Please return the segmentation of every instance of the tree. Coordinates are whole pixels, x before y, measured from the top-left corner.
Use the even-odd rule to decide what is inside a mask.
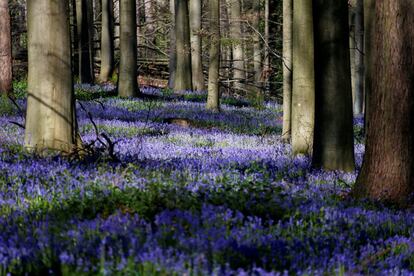
[[[77,133],[71,65],[70,35],[68,13],[68,0],[32,0],[27,2],[28,50],[29,73],[28,78],[28,95],[25,134],[25,144],[27,148],[39,151],[49,149],[68,152],[72,150],[77,141]]]
[[[172,18],[172,25],[170,30],[170,34],[169,61],[169,72],[168,87],[172,89],[174,88],[175,76],[177,60],[176,43],[175,22],[175,0],[170,0],[170,11]]]
[[[260,27],[261,5],[261,0],[257,0],[253,2],[253,20],[252,24],[254,29],[253,42],[253,57],[254,77],[255,87],[253,90],[255,94],[254,96],[256,103],[260,105],[263,100],[262,90],[262,83],[261,79],[262,75],[262,60],[261,45],[260,41],[261,41]]]
[[[139,90],[137,80],[137,35],[136,12],[136,0],[121,0],[120,5],[120,61],[118,85],[118,93],[120,97],[135,97],[139,95]]]
[[[354,107],[354,114],[359,115],[363,113],[364,93],[364,39],[363,16],[363,0],[356,0],[355,15],[355,33],[354,31],[355,39],[355,76]]]
[[[190,0],[190,14],[191,48],[192,72],[192,79],[193,89],[196,91],[201,91],[205,90],[203,69],[202,58],[202,48],[200,32],[201,31],[201,27],[202,5],[201,0]]]
[[[220,55],[220,20],[219,22],[220,14],[220,0],[210,0],[209,3],[211,40],[210,51],[209,75],[208,78],[208,90],[207,109],[214,111],[219,111],[220,108],[219,103],[219,77]]]
[[[366,150],[363,165],[354,187],[353,193],[356,197],[360,197],[387,202],[395,203],[404,206],[412,202],[414,189],[414,80],[413,72],[414,40],[414,2],[410,0],[384,0],[375,2],[374,11],[376,16],[366,18],[374,21],[374,29],[370,29],[369,42],[370,48],[368,84],[371,90],[369,100]]]
[[[236,90],[245,91],[244,82],[246,78],[245,65],[244,59],[245,59],[243,44],[242,28],[241,21],[241,0],[229,0],[230,26],[230,34],[232,41],[232,55],[233,69],[234,87]]]
[[[293,8],[293,27],[292,48],[293,53],[292,66],[293,70],[292,101],[292,116],[291,129],[292,135],[291,139],[293,154],[311,154],[314,128],[315,94],[314,57],[313,12],[312,1],[306,0],[295,0]]]
[[[192,78],[191,55],[190,31],[189,20],[188,0],[181,0],[179,1],[175,1],[175,24],[176,46],[176,55],[177,55],[174,86],[174,90],[177,91],[192,90]]]
[[[330,170],[354,171],[353,117],[352,108],[352,96],[350,62],[349,43],[348,8],[348,4],[346,0],[314,0],[314,25],[315,57],[315,86],[316,90],[315,111],[315,124],[313,148],[313,158],[312,162],[313,166]]]
[[[368,120],[367,114],[369,109],[369,104],[370,100],[369,99],[371,92],[371,83],[372,83],[371,79],[373,67],[372,69],[371,67],[373,63],[371,62],[373,45],[371,44],[373,40],[374,31],[375,25],[375,0],[364,0],[364,45],[364,82],[365,104],[365,133],[367,133],[366,128],[367,128]]]
[[[76,14],[78,46],[79,69],[79,81],[82,83],[94,83],[93,45],[93,40],[92,42],[93,34],[93,4],[91,0],[76,0]]]
[[[107,82],[111,77],[113,72],[114,62],[114,29],[113,6],[113,0],[102,0],[101,40],[101,60],[100,81]]]
[[[292,94],[292,31],[293,9],[293,0],[283,0],[283,122],[282,139],[287,143],[290,139],[291,135],[291,116]]]
[[[11,36],[10,17],[8,4],[8,0],[0,0],[0,54],[0,93],[10,93],[12,89],[12,53]]]

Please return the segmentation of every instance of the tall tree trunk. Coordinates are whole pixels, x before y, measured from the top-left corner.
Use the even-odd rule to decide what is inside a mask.
[[[375,45],[370,52],[370,69],[369,84],[372,92],[369,99],[367,138],[366,151],[362,168],[354,188],[354,193],[357,197],[361,197],[394,203],[404,206],[413,202],[414,183],[414,78],[413,74],[414,38],[414,2],[410,0],[384,0],[375,2],[375,18],[375,29],[370,37],[369,45]]]
[[[269,49],[270,41],[270,10],[270,0],[265,0],[265,14],[264,19],[265,23],[264,30],[264,53],[263,72],[263,76],[262,76],[264,84],[264,89],[265,93],[268,93],[270,88],[269,85],[269,77],[271,72],[270,61],[270,53]]]
[[[364,37],[363,14],[363,0],[357,0],[355,10],[355,49],[356,47],[355,56],[355,87],[354,114],[359,115],[363,113],[364,91]]]
[[[246,74],[244,61],[245,57],[243,45],[243,40],[241,20],[241,0],[229,0],[230,9],[229,7],[230,15],[230,34],[232,42],[233,62],[233,68],[234,88],[239,92],[245,90],[244,83],[246,79]]]
[[[102,0],[102,11],[101,34],[101,61],[100,80],[103,82],[107,82],[111,77],[113,72],[114,60],[114,29],[113,6],[113,0]]]
[[[191,55],[190,31],[189,20],[188,0],[181,0],[179,1],[175,1],[175,24],[176,46],[176,54],[177,56],[175,77],[174,86],[174,91],[179,91],[192,90],[192,78]]]
[[[121,0],[120,5],[120,61],[118,85],[118,93],[120,97],[135,97],[139,95],[139,90],[137,80],[137,34],[136,11],[136,0]]]
[[[53,1],[49,0],[30,0],[27,4],[28,13],[27,17],[28,33],[28,58],[29,63],[27,112],[26,116],[25,143],[26,147],[39,151],[49,149],[68,152],[72,150],[76,143],[77,133],[71,65],[70,36],[68,13],[68,0]]]
[[[356,76],[355,67],[355,54],[356,50],[355,33],[355,7],[352,2],[350,2],[349,9],[349,26],[350,30],[349,39],[350,62],[351,72],[352,95],[353,102],[353,106],[354,106],[355,100],[355,74]]]
[[[92,42],[93,33],[92,6],[92,0],[76,0],[76,5],[78,40],[79,64],[79,81],[82,83],[94,83],[94,75],[93,52],[93,40]]]
[[[373,68],[372,67],[371,59],[372,55],[371,52],[373,48],[372,42],[373,40],[375,24],[375,12],[374,14],[375,6],[375,0],[364,0],[364,53],[364,72],[365,70],[364,89],[365,97],[364,106],[365,114],[369,113],[368,112],[370,99],[369,99],[371,92],[371,82],[372,84],[371,77]],[[365,133],[367,133],[368,121],[367,115],[365,118]]]
[[[255,98],[256,104],[261,105],[263,100],[262,89],[262,58],[261,47],[260,26],[261,4],[261,0],[255,0],[253,5],[254,13],[253,18],[253,22],[252,22],[254,30],[253,41],[253,58],[254,74],[255,90],[254,88],[255,94]]]
[[[190,0],[190,17],[191,39],[191,47],[192,51],[191,55],[192,61],[192,79],[193,89],[196,91],[201,91],[205,90],[203,69],[202,58],[202,43],[200,33],[201,29],[202,5],[201,0]]]
[[[208,90],[207,109],[214,111],[219,111],[220,107],[219,98],[219,78],[220,56],[220,20],[219,22],[220,14],[220,0],[209,0],[210,24],[211,39],[210,54],[209,72],[208,81]]]
[[[283,122],[282,139],[286,142],[290,141],[291,133],[292,92],[292,32],[293,10],[293,0],[283,0]]]
[[[174,88],[175,74],[176,70],[177,58],[176,45],[175,24],[175,0],[170,0],[170,11],[172,18],[172,25],[170,31],[170,37],[169,58],[169,72],[168,87],[172,89]]]
[[[12,52],[10,16],[8,4],[8,0],[0,0],[0,54],[0,94],[7,93],[7,94],[11,93],[12,89]]]
[[[311,154],[312,148],[314,125],[315,95],[314,57],[313,15],[312,1],[306,0],[295,0],[293,10],[293,35],[292,39],[293,55],[293,64],[292,109],[291,129],[292,135],[291,139],[293,154]]]
[[[348,4],[346,0],[314,0],[315,66],[315,82],[316,94],[315,123],[312,166],[331,170],[354,171],[354,166],[353,119],[352,104],[352,96],[350,62],[349,45]]]

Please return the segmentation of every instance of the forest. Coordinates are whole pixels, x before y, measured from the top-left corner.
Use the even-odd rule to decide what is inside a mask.
[[[414,275],[414,0],[0,0],[0,275],[158,275]]]

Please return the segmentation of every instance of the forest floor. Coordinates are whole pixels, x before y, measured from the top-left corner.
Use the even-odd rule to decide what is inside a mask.
[[[80,160],[74,157],[34,156],[23,149],[23,129],[16,124],[25,124],[20,111],[2,100],[0,109],[0,275],[29,273],[41,275],[197,275],[341,275],[345,274],[406,275],[414,271],[414,217],[410,211],[400,211],[367,202],[355,201],[347,197],[357,174],[313,170],[307,157],[291,157],[290,146],[281,142],[281,107],[275,103],[266,103],[262,110],[253,109],[246,101],[229,98],[224,99],[222,113],[211,113],[204,109],[205,94],[188,93],[177,95],[162,90],[145,89],[146,100],[111,98],[110,87],[77,86],[78,116],[81,135],[85,144],[94,144],[94,152]],[[361,143],[362,120],[355,120],[356,145],[355,150],[358,168],[361,164],[364,147]],[[24,98],[24,87],[16,86],[20,96]],[[18,104],[24,108],[25,100],[19,99]]]

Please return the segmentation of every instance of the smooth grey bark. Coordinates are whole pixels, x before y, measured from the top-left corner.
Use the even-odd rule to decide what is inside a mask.
[[[180,0],[175,2],[175,25],[176,47],[176,53],[177,57],[176,64],[176,68],[174,86],[174,91],[179,91],[192,90],[192,77],[191,54],[190,32],[189,17],[188,0]]]
[[[350,58],[351,73],[352,93],[353,105],[354,107],[355,95],[355,53],[356,49],[355,42],[355,7],[353,2],[350,2],[349,7],[349,23],[350,31],[349,38]]]
[[[245,62],[244,60],[245,58],[243,43],[242,27],[241,22],[241,0],[227,0],[230,6],[229,10],[230,16],[230,36],[232,40],[232,56],[233,68],[234,88],[238,91],[244,91],[245,89],[244,84],[246,79]]]
[[[118,95],[121,97],[137,97],[139,94],[139,90],[137,80],[137,25],[136,20],[136,0],[123,0],[119,2],[120,8],[120,60],[118,86]]]
[[[77,141],[77,132],[71,64],[70,35],[68,12],[68,0],[31,0],[27,1],[28,51],[28,94],[25,133],[25,146],[31,150],[42,151],[47,149],[68,152],[72,151]]]
[[[79,65],[78,63],[79,79],[80,83],[94,83],[93,43],[93,12],[92,10],[93,6],[92,0],[76,0],[76,14],[78,45],[78,51]]]
[[[260,40],[261,42],[260,33],[260,27],[261,5],[261,0],[255,0],[253,4],[253,12],[254,12],[252,25],[254,29],[253,42],[253,56],[254,78],[255,86],[253,90],[255,94],[254,96],[255,98],[256,104],[260,105],[263,100],[262,89],[262,50]]]
[[[315,87],[316,91],[315,118],[315,123],[312,164],[314,167],[332,170],[352,171],[355,169],[354,160],[353,125],[352,98],[349,44],[348,5],[347,0],[314,0],[314,10],[315,70]]]
[[[0,94],[8,94],[12,92],[12,52],[10,16],[8,2],[8,0],[0,0],[0,54]]]
[[[192,72],[192,79],[193,89],[196,91],[201,91],[205,90],[204,77],[203,71],[202,56],[202,42],[200,34],[201,29],[202,5],[201,0],[189,0],[190,6],[190,14],[191,48]]]
[[[311,155],[313,146],[314,119],[315,103],[315,86],[314,63],[314,45],[313,22],[313,9],[312,1],[306,0],[296,0],[294,3],[293,14],[292,61],[293,66],[292,98],[291,138],[292,150],[294,155],[301,154]]]
[[[114,25],[113,4],[113,0],[102,0],[101,33],[101,58],[100,81],[103,82],[107,82],[111,77],[113,72],[114,64]]]
[[[220,14],[220,0],[209,0],[210,26],[211,37],[210,52],[209,54],[210,58],[209,68],[208,85],[208,96],[206,108],[213,111],[220,111],[220,104],[219,100],[220,96],[219,91],[219,78],[220,56],[220,20],[219,22]]]
[[[292,92],[292,38],[293,4],[293,0],[283,0],[283,123],[282,138],[285,142],[289,142],[291,137],[291,126]]]
[[[356,0],[355,15],[355,73],[354,110],[354,115],[359,115],[363,113],[364,95],[364,36],[363,13],[363,0]]]
[[[170,0],[170,11],[172,18],[172,25],[170,31],[170,37],[169,58],[169,72],[168,87],[172,89],[174,88],[175,74],[176,70],[177,58],[176,45],[175,24],[175,2],[174,0]]]

